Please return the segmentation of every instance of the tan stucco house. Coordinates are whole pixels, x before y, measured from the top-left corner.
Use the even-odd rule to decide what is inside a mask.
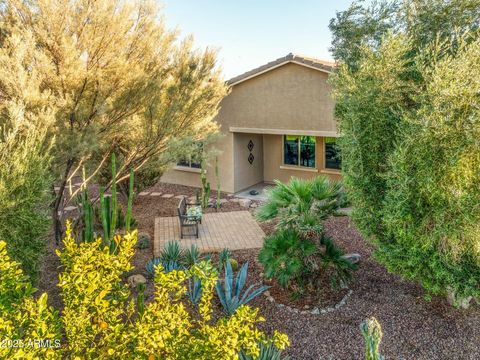
[[[334,102],[331,95],[331,86],[326,82],[334,67],[333,63],[292,54],[288,55],[233,78],[228,81],[232,91],[221,101],[221,107],[216,119],[224,136],[214,146],[221,151],[218,160],[222,191],[234,193],[262,182],[269,183],[276,179],[285,182],[292,176],[306,178],[321,175],[326,175],[336,180],[341,178],[339,157],[336,150],[335,142],[338,135],[334,118]],[[200,173],[199,164],[186,161],[181,161],[173,168],[164,174],[162,178],[164,182],[200,187]],[[212,163],[207,168],[207,179],[216,189],[216,178]]]

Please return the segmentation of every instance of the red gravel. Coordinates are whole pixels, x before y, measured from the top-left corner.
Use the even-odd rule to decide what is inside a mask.
[[[452,308],[441,298],[435,298],[430,302],[425,300],[423,290],[418,286],[389,273],[371,257],[373,248],[366,243],[348,217],[333,217],[325,222],[327,233],[347,252],[359,253],[362,257],[359,269],[355,273],[350,288],[354,291],[343,307],[330,313],[317,315],[292,313],[271,303],[263,296],[259,296],[250,304],[259,308],[266,321],[260,327],[270,333],[275,329],[287,333],[292,344],[286,353],[294,359],[364,359],[363,342],[358,325],[368,317],[375,316],[382,325],[384,335],[380,350],[387,359],[480,359],[480,311],[477,305],[463,311]],[[134,215],[138,222],[139,231],[147,231],[153,238],[153,221],[156,216],[174,216],[178,200],[145,196],[135,198]],[[50,302],[57,305],[59,301],[56,286],[58,275],[58,261],[53,253],[55,246],[50,246],[45,259],[40,289],[50,292]],[[261,281],[260,275],[263,269],[256,259],[259,250],[234,251],[233,256],[241,263],[249,261],[249,283],[257,283]],[[196,189],[175,185],[159,184],[149,190],[193,196]],[[152,249],[138,250],[133,261],[136,268],[133,272],[145,274],[145,264],[152,255]],[[237,204],[229,202],[220,211],[245,210]],[[274,226],[270,224],[260,224],[266,233],[270,233]],[[153,287],[149,280],[146,299],[151,299]],[[283,302],[289,299],[277,295]],[[215,304],[218,313],[220,308]]]

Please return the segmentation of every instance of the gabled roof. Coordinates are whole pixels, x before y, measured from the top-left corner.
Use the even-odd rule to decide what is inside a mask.
[[[242,82],[289,63],[293,63],[314,69],[320,71],[328,73],[332,73],[335,67],[335,62],[322,60],[293,54],[292,52],[287,55],[254,69],[232,78],[226,82],[229,85],[235,85]]]

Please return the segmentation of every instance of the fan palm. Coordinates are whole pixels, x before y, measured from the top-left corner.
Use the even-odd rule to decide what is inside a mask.
[[[301,232],[308,231],[319,231],[321,228],[320,221],[326,218],[334,212],[338,207],[338,200],[341,189],[341,184],[337,182],[332,182],[326,177],[320,176],[307,180],[294,177],[286,184],[276,180],[275,182],[276,186],[270,189],[267,193],[267,199],[265,203],[259,207],[256,213],[257,218],[261,221],[266,221],[274,219],[279,219],[278,227],[285,229],[293,229]]]

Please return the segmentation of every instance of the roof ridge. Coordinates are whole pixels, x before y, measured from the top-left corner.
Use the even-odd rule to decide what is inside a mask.
[[[328,61],[300,55],[291,52],[285,56],[276,59],[258,67],[241,74],[232,78],[227,81],[227,84],[234,85],[241,82],[261,74],[284,64],[291,62],[295,62],[301,65],[303,64],[309,67],[315,68],[315,69],[329,73],[333,71],[336,65],[335,61]]]

